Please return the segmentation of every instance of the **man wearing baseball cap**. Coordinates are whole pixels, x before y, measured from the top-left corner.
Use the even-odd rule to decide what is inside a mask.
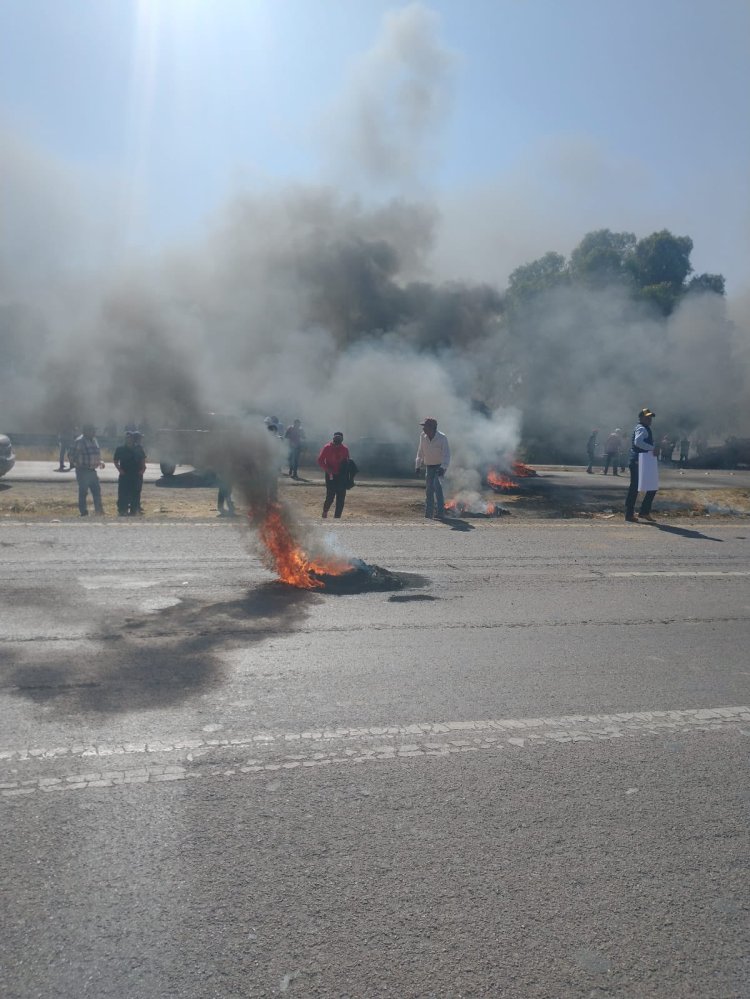
[[[445,515],[444,498],[441,480],[449,466],[450,460],[449,444],[446,435],[438,431],[436,418],[428,417],[421,422],[422,432],[419,442],[415,465],[416,472],[424,467],[426,471],[426,487],[425,518],[432,520],[435,500],[437,504],[437,518],[442,519]]]
[[[629,522],[637,522],[635,514],[635,505],[639,489],[645,493],[639,511],[640,519],[649,522],[655,522],[650,512],[654,496],[658,488],[658,468],[651,424],[655,414],[647,406],[639,412],[639,421],[632,433],[629,465],[630,477],[630,484],[625,503],[625,520]],[[647,456],[645,462],[641,456]]]

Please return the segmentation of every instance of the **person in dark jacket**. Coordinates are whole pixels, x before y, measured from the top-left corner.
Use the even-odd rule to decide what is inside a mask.
[[[141,505],[141,495],[143,476],[146,466],[146,454],[141,442],[142,436],[139,431],[129,430],[126,434],[125,442],[117,447],[113,455],[113,461],[119,473],[118,486],[117,507],[119,516],[133,516],[143,512]]]
[[[588,465],[586,472],[593,475],[593,466],[595,459],[595,450],[597,442],[598,433],[598,429],[593,429],[587,441],[586,448],[588,460]]]
[[[348,448],[343,444],[343,434],[340,430],[333,434],[332,439],[321,450],[318,457],[318,464],[325,473],[326,493],[322,514],[322,518],[327,518],[330,508],[335,501],[334,518],[340,518],[342,514],[346,497],[350,456]]]

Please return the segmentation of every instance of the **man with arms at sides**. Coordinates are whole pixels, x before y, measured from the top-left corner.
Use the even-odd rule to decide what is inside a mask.
[[[332,440],[321,449],[318,458],[318,464],[325,472],[326,494],[322,514],[322,518],[327,518],[329,509],[335,500],[334,518],[339,519],[342,514],[346,498],[347,484],[347,471],[349,459],[349,450],[343,443],[343,434],[340,430],[333,433]]]
[[[96,430],[93,424],[88,423],[83,426],[83,432],[75,441],[70,453],[71,464],[75,469],[76,477],[78,484],[78,504],[81,517],[88,516],[87,501],[87,495],[90,489],[96,514],[103,515],[104,511],[102,503],[100,483],[98,477],[97,471],[105,467],[101,459],[101,451],[95,435]]]
[[[422,429],[415,464],[416,472],[424,467],[426,471],[426,481],[425,518],[432,519],[436,501],[438,519],[442,519],[445,515],[444,498],[441,480],[450,465],[450,450],[447,436],[438,430],[437,419],[427,418],[421,423]]]

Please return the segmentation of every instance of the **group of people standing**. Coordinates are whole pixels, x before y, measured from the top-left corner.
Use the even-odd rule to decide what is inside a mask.
[[[422,429],[415,461],[415,471],[425,470],[425,519],[445,518],[445,504],[442,481],[450,463],[450,450],[447,436],[439,430],[436,418],[428,417],[420,425]],[[326,495],[323,506],[322,516],[325,520],[334,502],[334,518],[340,518],[343,512],[347,491],[352,488],[357,468],[344,441],[343,431],[336,431],[329,442],[322,448],[318,456],[318,464],[325,473]]]
[[[652,503],[658,487],[658,447],[654,442],[651,424],[655,415],[647,406],[639,412],[638,422],[632,433],[628,455],[628,467],[630,482],[625,502],[625,521],[636,523],[639,517],[642,521],[655,522],[651,512]],[[624,458],[626,448],[621,428],[617,428],[608,436],[604,449],[604,463],[603,474],[606,474],[611,464],[613,476],[625,471]],[[587,441],[588,473],[592,474],[598,430],[593,429]],[[644,494],[637,518],[635,512],[635,507],[639,491]]]
[[[662,463],[670,466],[674,466],[674,452],[678,445],[677,440],[673,439],[669,434],[665,434],[662,439],[659,446],[660,452],[660,459]],[[691,445],[689,438],[684,434],[679,441],[679,458],[678,463],[679,467],[684,467],[687,463]]]
[[[659,459],[673,465],[673,453],[676,443],[666,434],[660,443],[655,443],[651,426],[656,414],[647,406],[638,413],[638,422],[632,432],[628,454],[628,468],[630,481],[625,503],[625,520],[629,522],[655,522],[651,512],[653,501],[659,486]],[[608,437],[604,447],[604,463],[603,474],[607,474],[610,464],[614,475],[625,471],[624,461],[625,447],[621,429],[617,428]],[[593,472],[598,430],[593,429],[587,441],[588,474]],[[691,442],[684,434],[680,441],[679,463],[682,467],[687,463]],[[637,516],[635,508],[639,491],[643,495]]]
[[[83,425],[81,433],[67,450],[71,470],[75,470],[78,489],[78,504],[80,517],[89,516],[88,503],[88,494],[91,493],[95,515],[105,515],[98,472],[105,467],[96,435],[96,427],[91,423]],[[130,429],[126,431],[124,442],[114,450],[113,462],[119,474],[118,483],[117,508],[119,516],[129,516],[142,515],[141,496],[143,477],[146,466],[146,455],[142,442],[142,434],[138,430]],[[64,470],[61,455],[60,470]]]
[[[618,466],[621,473],[625,471],[624,458],[627,447],[624,435],[620,428],[616,428],[609,435],[605,443],[603,455],[604,461],[603,474],[607,474],[611,465],[613,476],[618,476]],[[593,429],[587,441],[587,451],[588,465],[586,470],[588,474],[593,474],[593,467],[596,461],[596,450],[598,442],[598,429]]]

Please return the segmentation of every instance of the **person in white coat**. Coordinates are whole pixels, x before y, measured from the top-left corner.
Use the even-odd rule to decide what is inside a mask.
[[[658,487],[658,450],[655,446],[651,426],[655,414],[647,407],[639,412],[639,421],[632,433],[629,465],[630,477],[630,484],[625,503],[625,520],[631,522],[638,522],[635,513],[635,504],[639,490],[644,493],[638,517],[642,520],[649,522],[655,522],[651,514],[651,506]]]
[[[447,436],[437,430],[438,424],[434,418],[426,418],[421,424],[423,432],[420,437],[414,470],[418,471],[424,466],[426,474],[426,485],[425,518],[432,519],[435,505],[437,505],[437,518],[442,519],[445,515],[444,495],[441,481],[450,464],[450,451]]]

